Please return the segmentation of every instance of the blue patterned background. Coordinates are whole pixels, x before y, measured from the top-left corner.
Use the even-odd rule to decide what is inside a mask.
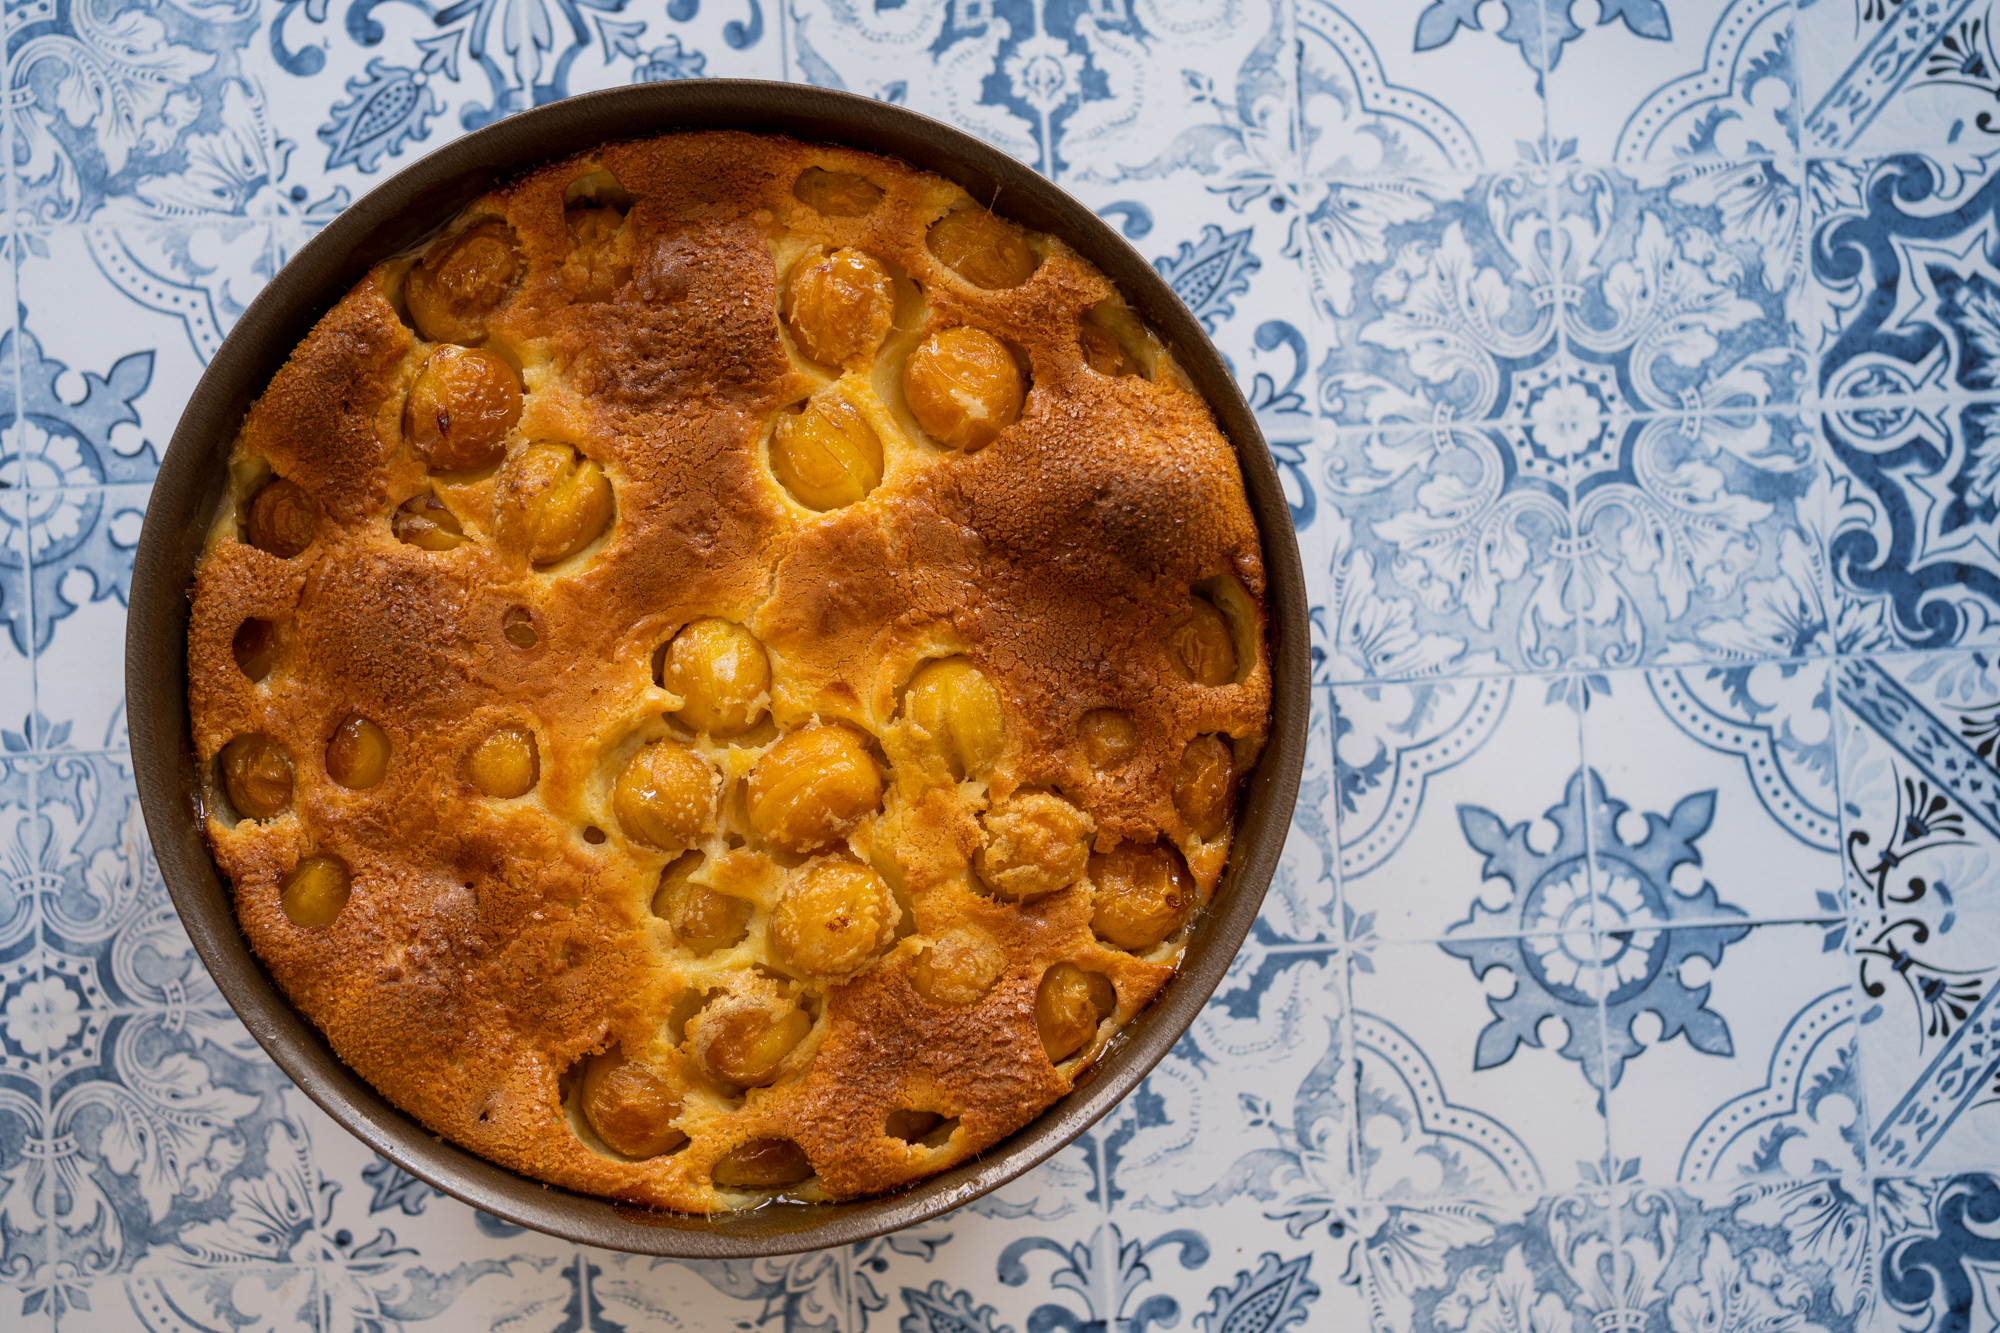
[[[2000,1321],[2000,60],[1989,0],[129,0],[7,0],[0,437],[0,1327],[29,1330],[739,1330],[743,1333],[1246,1333],[1363,1328],[1379,1333],[1992,1333]],[[525,1232],[436,1195],[332,1126],[260,1054],[208,981],[166,901],[134,801],[118,674],[132,553],[160,452],[204,364],[252,295],[321,223],[414,156],[512,111],[614,83],[720,76],[792,79],[901,103],[959,125],[1029,162],[1112,220],[1186,299],[1232,361],[1282,468],[1315,602],[1313,746],[1288,853],[1248,947],[1188,1037],[1110,1117],[1040,1170],[944,1219],[871,1243],[772,1261],[692,1264],[603,1253]]]

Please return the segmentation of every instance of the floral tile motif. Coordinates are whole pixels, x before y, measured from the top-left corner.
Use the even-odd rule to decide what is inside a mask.
[[[1635,1178],[1653,1182],[1724,1184],[1860,1173],[1866,1168],[1863,1083],[1855,1047],[1858,1007],[1847,960],[1839,950],[1823,952],[1824,926],[1762,924],[1731,945],[1720,967],[1695,958],[1681,964],[1681,982],[1704,991],[1711,1034],[1672,1041],[1662,1014],[1641,1012],[1614,1041],[1630,1038],[1634,1051],[1608,1101],[1612,1152],[1621,1162],[1636,1163]]]
[[[1334,694],[1334,771],[1326,799],[1338,838],[1342,900],[1350,942],[1359,949],[1384,941],[1512,934],[1536,928],[1591,929],[1591,898],[1579,825],[1567,832],[1548,811],[1564,812],[1566,788],[1582,774],[1583,751],[1570,683],[1562,678],[1482,678],[1336,687]],[[1558,888],[1539,892],[1531,909],[1520,896],[1534,889],[1501,875],[1489,858],[1507,838],[1518,834],[1543,851],[1563,844],[1576,872]]]
[[[34,612],[43,634],[35,652],[36,705],[50,733],[44,744],[89,750],[118,749],[125,745],[123,630],[135,551],[150,490],[149,486],[131,485],[28,493]]]
[[[1355,1161],[1365,1198],[1375,1201],[1531,1197],[1602,1179],[1608,1147],[1600,1084],[1604,1031],[1598,993],[1604,984],[1591,934],[1580,933],[1445,945],[1387,944],[1368,952],[1352,978],[1356,1051]]]
[[[1439,177],[1504,168],[1547,134],[1539,73],[1552,65],[1580,29],[1564,33],[1560,7],[1531,0],[1515,0],[1503,6],[1504,24],[1488,27],[1492,14],[1465,0],[1437,0],[1419,9],[1382,0],[1298,0],[1299,86],[1304,156],[1309,174],[1337,180],[1373,175]]]
[[[1606,793],[1594,820],[1601,928],[1638,927],[1649,921],[1838,919],[1842,881],[1831,666],[1810,661],[1607,673],[1586,677],[1589,705],[1582,720],[1584,752]]]
[[[1843,662],[1836,670],[1849,913],[1845,945],[1858,991],[1861,1060],[1871,1092],[1870,1165],[1883,1172],[1950,1171],[1990,1165],[2000,1149],[2000,1005],[1995,1005],[2000,955],[2000,883],[1990,871],[2000,860],[2000,772],[1993,763],[1993,738],[2000,715],[2000,681],[1986,655],[1957,653]]]
[[[1575,140],[1580,160],[1627,168],[1692,160],[1737,161],[1758,157],[1785,157],[1797,152],[1798,93],[1795,84],[1796,45],[1792,33],[1793,5],[1786,0],[1707,0],[1695,5],[1622,6],[1625,25],[1608,25],[1602,36],[1594,34],[1585,57],[1555,65],[1546,79],[1550,136],[1558,141]]]
[[[860,6],[837,0],[797,0],[787,9],[791,64],[799,80],[902,104],[957,125],[1062,181],[1147,179],[1185,167],[1211,173],[1229,163],[1263,159],[1266,171],[1289,157],[1294,103],[1290,64],[1284,59],[1287,7],[1268,0],[1221,6],[1154,0],[1097,0],[1079,5],[1047,0],[952,0],[948,3]]]
[[[2000,1177],[1980,1169],[1944,1178],[1879,1180],[1874,1195],[1884,1327],[1911,1333],[1941,1327],[1985,1328],[2000,1310],[2000,1288],[1996,1288],[1995,1267],[2000,1261],[2000,1243],[1994,1239],[1993,1223],[2000,1218]]]
[[[1976,143],[2000,131],[1992,110],[1997,88],[1990,6],[1980,0],[1936,0],[1920,4],[1827,3],[1797,5],[1801,146],[1807,154],[1898,151]]]

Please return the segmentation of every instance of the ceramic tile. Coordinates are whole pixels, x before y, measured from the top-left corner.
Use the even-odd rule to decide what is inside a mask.
[[[149,486],[114,486],[29,493],[35,614],[43,636],[36,653],[35,704],[50,726],[49,744],[87,750],[117,749],[125,744],[123,629],[135,551],[150,491]]]
[[[2000,958],[2000,914],[1992,910],[1998,882],[1988,870],[2000,854],[2000,830],[1989,734],[2000,708],[2000,688],[1984,655],[1958,653],[1846,661],[1836,676],[1849,914],[1847,948],[1859,993],[1860,1047],[1871,1103],[1870,1165],[1885,1172],[1960,1170],[1992,1162],[2000,1136],[1992,1087],[2000,1062],[1993,1034],[1995,958]]]
[[[1748,1182],[1859,1174],[1865,1170],[1866,1123],[1861,1070],[1856,1051],[1857,999],[1847,958],[1839,947],[1840,926],[1796,924],[1749,927],[1712,958],[1690,951],[1662,960],[1679,984],[1632,1008],[1629,1022],[1612,1024],[1610,1040],[1627,1051],[1622,1078],[1609,1094],[1608,1111],[1613,1156],[1636,1164],[1635,1180],[1739,1187]]]
[[[1299,0],[1297,10],[1302,146],[1308,173],[1336,180],[1375,175],[1433,178],[1480,170],[1501,170],[1536,153],[1546,134],[1541,73],[1558,60],[1565,45],[1557,6],[1525,3],[1488,9],[1451,0],[1418,9],[1381,0]],[[1555,17],[1556,35],[1549,37],[1546,17]]]
[[[1582,796],[1585,783],[1576,680],[1561,677],[1486,678],[1336,687],[1335,770],[1327,799],[1338,835],[1343,902],[1352,942],[1513,935],[1530,929],[1592,928]],[[1549,878],[1555,866],[1570,866],[1573,873]]]
[[[0,1169],[0,1323],[9,1328],[731,1328],[823,1333],[1194,1328],[1209,1333],[1600,1328],[1983,1329],[1993,1320],[2000,1127],[1991,998],[2000,946],[1994,466],[2000,66],[1984,6],[1954,1],[1234,0],[685,0],[443,5],[29,5],[9,18],[19,67],[3,138],[10,264],[0,267]],[[132,535],[162,449],[205,362],[262,282],[349,201],[419,155],[516,109],[611,84],[708,76],[783,77],[903,103],[987,138],[1070,187],[1167,278],[1230,362],[1279,466],[1308,578],[1316,688],[1298,811],[1250,941],[1188,1033],[1132,1096],[1045,1165],[953,1215],[863,1245],[741,1264],[654,1260],[574,1247],[476,1213],[380,1160],[292,1090],[224,1007],[167,905],[133,795],[118,676]]]
[[[1719,163],[1761,156],[1787,157],[1797,151],[1798,102],[1791,0],[1705,0],[1692,4],[1598,5],[1599,30],[1584,30],[1581,12],[1570,16],[1568,26],[1577,30],[1577,57],[1554,65],[1546,81],[1550,135],[1558,142],[1575,142],[1577,156],[1585,162],[1626,166],[1703,159]]]
[[[1601,929],[1639,928],[1648,923],[1839,918],[1841,873],[1831,666],[1809,661],[1606,673],[1593,677],[1583,725],[1583,751],[1602,785],[1588,790]]]
[[[1581,933],[1428,944],[1385,944],[1368,952],[1353,976],[1356,1088],[1355,1159],[1364,1195],[1372,1201],[1401,1205],[1431,1199],[1528,1199],[1604,1179],[1606,1156],[1604,1033],[1599,991],[1604,983],[1591,934]]]

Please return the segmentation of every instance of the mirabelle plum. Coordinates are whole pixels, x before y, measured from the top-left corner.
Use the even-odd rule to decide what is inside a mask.
[[[293,765],[283,748],[272,738],[260,732],[236,736],[222,748],[220,757],[225,788],[230,802],[240,816],[261,820],[273,818],[289,807],[293,792]]]
[[[316,506],[303,489],[289,479],[273,478],[260,489],[250,502],[245,524],[245,536],[250,545],[281,559],[293,558],[311,546],[316,536],[317,518]]]
[[[647,1158],[662,1155],[685,1143],[688,1137],[672,1125],[682,1112],[682,1097],[664,1074],[642,1063],[626,1058],[615,1048],[588,1058],[581,1083],[580,1106],[584,1116],[601,1141],[613,1151],[630,1158]]]
[[[751,973],[738,976],[732,989],[714,997],[686,1023],[690,1051],[708,1071],[723,1082],[741,1088],[767,1086],[780,1078],[786,1058],[810,1034],[812,1019],[768,978]]]
[[[1019,417],[1025,398],[1026,384],[1020,368],[1003,342],[984,330],[959,325],[933,334],[908,358],[901,381],[907,406],[923,430],[943,446],[969,453],[987,445]]]
[[[974,204],[948,213],[929,228],[925,243],[932,254],[961,277],[979,287],[991,290],[1014,288],[1028,281],[1041,261],[1018,229]]]
[[[1195,835],[1205,840],[1216,838],[1229,824],[1235,779],[1233,750],[1226,737],[1210,734],[1195,737],[1184,750],[1179,764],[1174,791],[1174,805]]]
[[[351,873],[345,862],[337,856],[321,855],[302,859],[281,883],[280,908],[293,924],[303,928],[317,928],[331,924],[345,907],[351,895]]]
[[[365,790],[378,784],[385,775],[391,753],[391,741],[379,725],[364,717],[354,714],[344,719],[328,744],[325,755],[325,766],[329,777],[341,786],[355,790]]]
[[[508,228],[498,221],[484,221],[432,244],[420,262],[409,271],[403,293],[417,332],[428,341],[468,344],[485,339],[492,316],[514,287],[521,269]]]
[[[500,727],[482,739],[472,752],[468,761],[469,776],[475,788],[488,797],[499,799],[513,799],[524,795],[537,784],[539,776],[538,747],[533,733],[523,726]]]
[[[1050,1063],[1059,1063],[1089,1045],[1103,1020],[1111,1016],[1117,1008],[1116,990],[1108,978],[1065,961],[1056,963],[1045,972],[1038,987],[1035,1004],[1036,1028]]]
[[[1091,370],[1108,377],[1120,377],[1136,373],[1137,367],[1114,334],[1102,326],[1087,319],[1079,323],[1079,344],[1085,363]]]
[[[851,369],[865,368],[880,348],[894,322],[895,292],[893,280],[880,262],[862,251],[844,248],[825,255],[809,255],[795,264],[788,278],[780,310],[798,348],[816,363]]]
[[[945,930],[920,951],[913,966],[912,981],[919,993],[934,1003],[957,1006],[974,1003],[989,993],[1006,967],[1007,955],[988,933],[975,927],[960,925]]]
[[[448,345],[435,348],[419,370],[406,399],[403,423],[404,434],[428,468],[444,473],[484,469],[499,461],[505,451],[505,438],[521,418],[523,403],[521,386],[514,368],[494,352]]]
[[[937,1112],[906,1109],[897,1109],[891,1111],[885,1119],[884,1134],[911,1143],[923,1142],[944,1120]]]
[[[716,1161],[711,1170],[711,1182],[717,1186],[735,1189],[766,1189],[801,1183],[813,1175],[813,1169],[804,1151],[794,1141],[778,1138],[764,1138],[751,1140],[731,1150]]]
[[[1135,952],[1149,950],[1181,927],[1198,902],[1197,886],[1178,853],[1170,845],[1123,842],[1109,852],[1091,855],[1088,870],[1094,887],[1092,928],[1097,936],[1119,948]]]
[[[881,801],[881,778],[860,735],[840,724],[823,724],[788,733],[759,759],[747,783],[748,816],[754,830],[768,842],[793,853],[810,853],[842,841]]]
[[[1131,715],[1121,710],[1101,707],[1085,713],[1079,722],[1079,735],[1086,758],[1094,769],[1105,770],[1122,767],[1137,753],[1138,743],[1137,729]]]
[[[849,218],[863,216],[872,211],[884,196],[884,190],[858,175],[809,166],[796,180],[793,189],[794,197],[824,216]]]
[[[690,876],[705,863],[703,853],[689,850],[664,869],[652,903],[652,912],[667,921],[679,943],[700,956],[737,944],[746,936],[752,906],[745,900],[692,881]]]
[[[771,917],[770,943],[781,962],[798,971],[823,980],[842,977],[864,966],[891,941],[898,910],[887,885],[872,869],[845,858],[812,861],[790,874]]]
[[[566,209],[565,220],[571,240],[571,249],[562,266],[562,282],[578,301],[595,302],[608,300],[631,276],[631,265],[619,252],[617,238],[624,221],[624,214],[614,207],[580,208]]]
[[[392,532],[401,541],[429,552],[444,552],[455,548],[466,539],[457,517],[433,494],[427,492],[402,503],[391,518]]]
[[[662,850],[677,852],[697,841],[713,827],[716,816],[718,777],[706,761],[685,745],[665,740],[646,745],[629,762],[614,786],[614,809],[622,828],[634,840]]]
[[[926,752],[940,758],[954,780],[983,775],[999,757],[1004,743],[1004,723],[999,694],[985,674],[965,658],[956,657],[929,662],[915,674],[905,692],[901,709],[908,739]]]
[[[539,566],[556,563],[576,553],[598,537],[612,521],[614,505],[612,486],[597,461],[582,457],[568,444],[538,441],[511,457],[502,470],[500,488],[500,529],[504,542],[515,550],[525,552],[532,563]]]
[[[1059,891],[1077,880],[1086,870],[1096,823],[1086,812],[1051,792],[1019,791],[980,816],[987,841],[973,856],[974,871],[985,885],[1004,900],[1024,901]]]
[[[539,636],[532,613],[525,607],[516,606],[508,609],[503,616],[502,623],[503,636],[511,646],[524,651],[534,648],[539,641]]]
[[[661,685],[686,700],[676,716],[691,729],[718,737],[736,736],[749,729],[765,714],[771,680],[768,656],[761,642],[745,627],[713,616],[688,623],[669,643],[661,661]]]
[[[1192,598],[1191,617],[1171,631],[1167,639],[1170,663],[1183,678],[1195,684],[1211,687],[1229,684],[1234,680],[1238,665],[1236,652],[1226,619],[1209,600],[1197,596]]]
[[[880,437],[857,407],[836,391],[822,391],[798,410],[781,412],[770,444],[772,473],[803,506],[822,511],[857,503],[880,484],[885,466]]]
[[[278,655],[276,625],[271,621],[258,618],[248,618],[239,625],[232,639],[232,654],[240,670],[252,682],[262,682],[275,665]]]

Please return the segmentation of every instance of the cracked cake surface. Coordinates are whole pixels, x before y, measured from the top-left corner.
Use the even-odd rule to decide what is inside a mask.
[[[694,1212],[869,1194],[912,1182],[993,1146],[1060,1097],[1167,980],[1228,862],[1236,791],[1267,735],[1271,705],[1260,544],[1233,450],[1182,372],[1100,272],[1057,240],[1017,228],[947,181],[879,156],[770,136],[705,131],[609,145],[529,174],[478,200],[423,249],[377,265],[311,330],[248,413],[196,578],[189,643],[190,701],[208,837],[254,951],[345,1062],[437,1134],[540,1180],[641,1205]]]

